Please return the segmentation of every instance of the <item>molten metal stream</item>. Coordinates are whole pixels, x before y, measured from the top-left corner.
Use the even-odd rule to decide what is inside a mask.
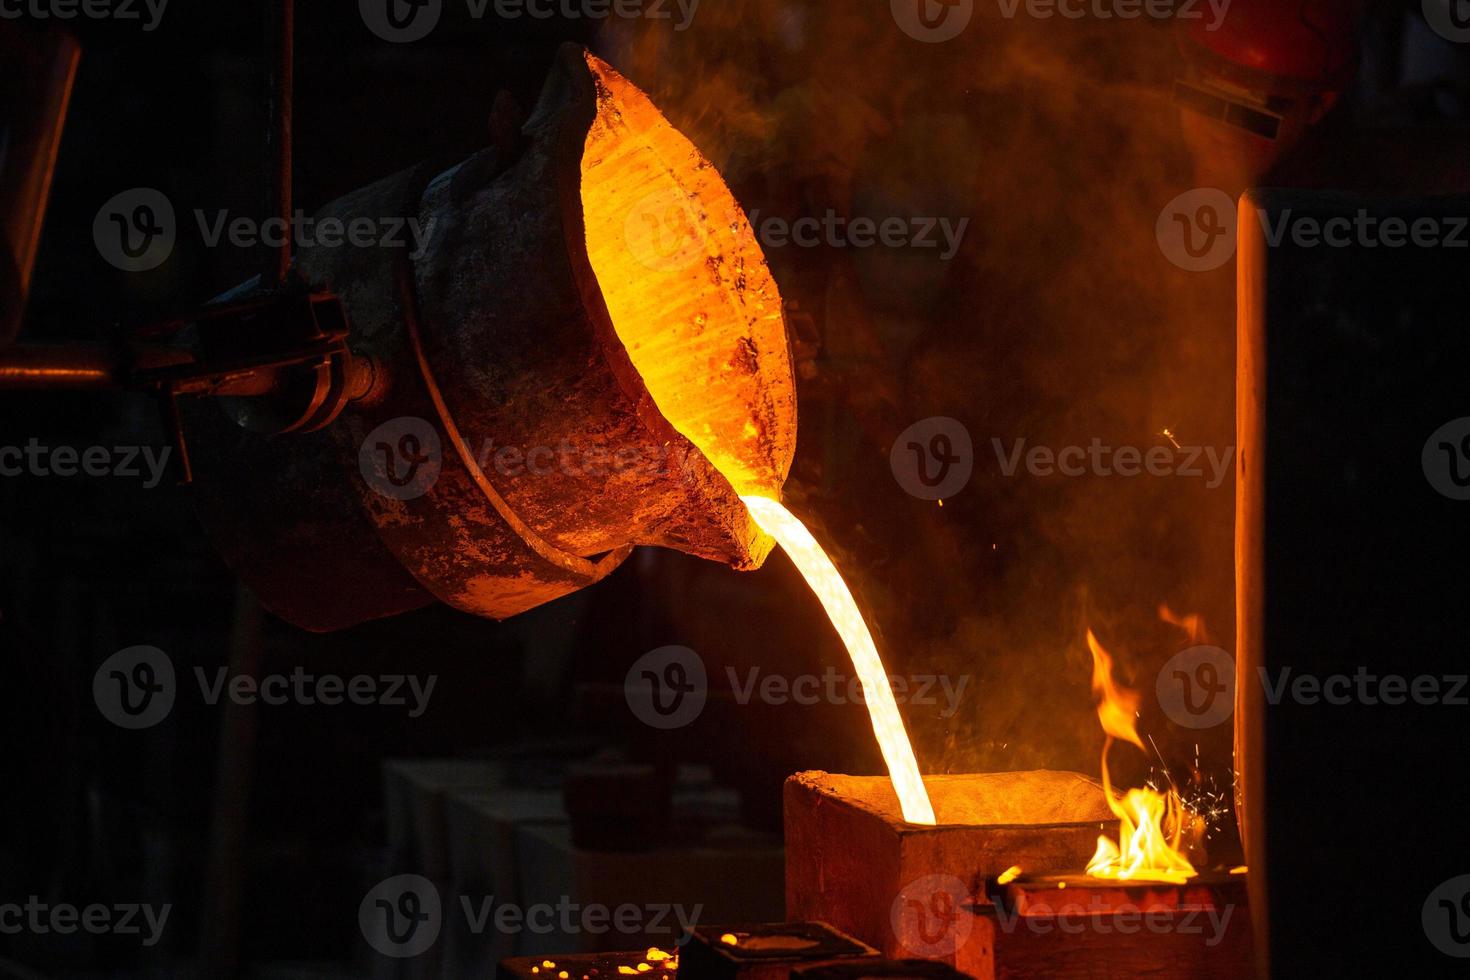
[[[900,802],[904,819],[912,824],[935,825],[936,818],[873,638],[847,586],[824,550],[800,520],[775,499],[746,495],[743,499],[758,525],[782,546],[816,594],[845,643],[861,681],[874,730]]]

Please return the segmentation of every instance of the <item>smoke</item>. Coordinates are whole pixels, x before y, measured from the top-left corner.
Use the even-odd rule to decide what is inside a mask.
[[[1233,470],[1215,487],[1188,475],[1107,475],[1089,458],[1081,476],[1037,475],[1022,457],[1007,476],[1006,457],[1022,439],[1026,448],[1211,448],[1219,459],[1234,445],[1233,262],[1211,272],[1185,272],[1162,249],[1155,230],[1165,206],[1207,178],[1210,161],[1192,156],[1169,91],[1182,59],[1172,24],[1160,21],[1038,18],[978,0],[969,26],[954,40],[927,44],[908,36],[888,0],[707,0],[688,32],[653,23],[619,22],[604,37],[604,50],[720,168],[747,209],[794,220],[806,215],[968,219],[964,241],[952,261],[916,249],[767,248],[799,344],[801,445],[787,497],[833,554],[868,613],[890,671],[973,677],[966,700],[953,719],[909,707],[905,714],[922,766],[931,773],[1061,767],[1096,774],[1102,738],[1089,693],[1088,626],[1117,657],[1119,674],[1144,694],[1140,730],[1157,741],[1160,758],[1116,761],[1120,775],[1143,779],[1150,764],[1187,779],[1198,742],[1205,778],[1230,779],[1230,724],[1201,732],[1179,729],[1161,713],[1152,690],[1161,665],[1191,642],[1157,615],[1160,604],[1204,617],[1217,643],[1230,650],[1233,630]],[[975,470],[969,485],[941,506],[909,496],[889,472],[889,451],[900,431],[931,415],[957,418],[973,437]],[[735,660],[784,656],[775,629],[756,653],[731,636],[722,655]],[[721,579],[719,608],[685,616],[733,617],[730,583]],[[740,584],[754,592],[789,579],[764,573]],[[821,617],[810,597],[798,595],[780,606]],[[851,739],[865,739],[866,718],[852,717]]]

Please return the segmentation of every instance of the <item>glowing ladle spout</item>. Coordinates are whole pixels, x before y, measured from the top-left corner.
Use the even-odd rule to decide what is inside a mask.
[[[936,825],[936,818],[885,671],[870,632],[845,582],[823,549],[802,522],[777,501],[765,497],[745,496],[743,500],[758,525],[781,545],[813,590],[845,643],[864,690],[872,725],[907,823]]]

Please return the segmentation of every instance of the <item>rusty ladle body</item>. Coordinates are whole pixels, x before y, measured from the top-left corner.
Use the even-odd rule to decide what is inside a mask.
[[[753,433],[740,450],[746,485],[736,488],[661,410],[613,323],[589,257],[581,189],[583,161],[594,126],[627,140],[657,139],[661,126],[678,138],[653,156],[672,155],[665,173],[701,214],[717,215],[729,234],[734,203],[710,167],[633,86],[579,47],[569,45],[560,52],[537,108],[515,145],[484,150],[445,173],[424,165],[344,197],[317,216],[416,217],[430,233],[424,254],[410,256],[407,249],[302,248],[296,274],[338,296],[347,315],[352,362],[372,364],[372,382],[324,429],[287,435],[258,433],[251,398],[186,404],[199,513],[228,561],[270,610],[305,629],[327,631],[423,606],[435,598],[476,615],[503,619],[594,583],[616,568],[635,545],[665,546],[741,568],[759,567],[772,545],[739,501],[739,493],[779,494],[795,450],[794,386],[780,301],[748,225],[734,229],[738,242],[724,253],[717,241],[679,284],[739,310],[758,302],[767,315],[710,324],[681,371],[729,416],[712,422]],[[385,493],[367,470],[378,452],[393,452],[404,425],[422,431],[422,422],[439,438],[438,476],[409,500]],[[494,461],[507,446],[521,459],[535,451],[556,465],[504,467]],[[716,387],[740,393],[734,400],[717,398]],[[643,192],[629,188],[629,209]]]
[[[48,348],[16,344],[0,353],[0,388],[60,390],[135,389],[158,393],[202,522],[226,559],[269,611],[307,630],[331,631],[441,601],[475,615],[503,619],[598,582],[639,545],[665,546],[744,569],[758,568],[774,543],[755,525],[740,495],[779,496],[795,451],[795,390],[781,298],[749,223],[716,171],[636,87],[578,45],[557,54],[538,105],[523,127],[507,126],[497,103],[497,144],[448,169],[424,164],[337,199],[315,218],[416,221],[423,233],[396,247],[308,246],[269,254],[261,275],[191,314],[139,329],[123,344]],[[289,87],[273,94],[283,164],[271,197],[289,214]],[[671,219],[668,233],[697,232],[676,257],[638,251],[639,228]],[[403,466],[416,481],[410,494],[384,482]]]

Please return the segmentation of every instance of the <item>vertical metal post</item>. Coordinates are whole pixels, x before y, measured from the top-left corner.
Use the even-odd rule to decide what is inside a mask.
[[[243,911],[247,899],[245,885],[249,845],[249,813],[259,721],[257,705],[226,700],[221,716],[209,858],[207,870],[204,920],[201,927],[199,975],[217,980],[233,980],[243,975],[242,938]],[[230,652],[230,675],[247,676],[257,681],[263,669],[263,617],[257,602],[244,586],[238,587]]]
[[[258,705],[227,703],[221,718],[208,875],[206,882],[206,918],[202,932],[200,956],[201,975],[230,980],[243,975],[241,926],[246,899],[245,880],[250,842],[248,816],[258,736]],[[277,0],[266,14],[266,50],[269,63],[267,145],[269,149],[269,208],[274,216],[283,219],[285,232],[280,247],[266,246],[260,284],[267,289],[281,286],[289,275],[292,261],[294,60],[294,0]],[[262,615],[254,598],[241,585],[236,608],[231,657],[232,674],[258,680],[263,668]]]

